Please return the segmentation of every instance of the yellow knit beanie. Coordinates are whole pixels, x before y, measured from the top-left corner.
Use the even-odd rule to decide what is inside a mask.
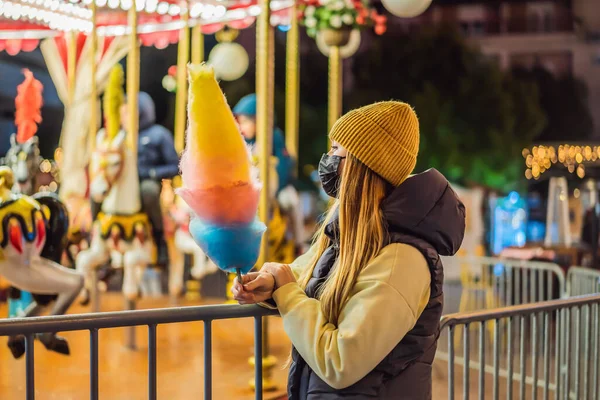
[[[387,101],[373,104],[356,109],[349,112],[337,120],[331,130],[330,135],[331,140],[338,142],[351,154],[376,173],[395,186],[399,186],[409,175],[414,169],[419,148],[419,124],[418,119],[411,106],[405,103],[394,101]]]

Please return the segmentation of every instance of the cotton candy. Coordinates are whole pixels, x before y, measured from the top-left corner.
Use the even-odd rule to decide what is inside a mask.
[[[197,217],[190,222],[190,233],[194,239],[210,259],[222,270],[228,272],[234,272],[239,268],[244,275],[249,272],[254,266],[259,255],[261,241],[263,235],[266,230],[266,226],[257,219],[250,224],[233,226],[223,226],[207,224]]]
[[[176,191],[193,211],[193,215],[190,225],[190,233],[196,242],[214,263],[221,269],[228,272],[240,271],[245,274],[253,268],[259,255],[261,242],[266,226],[256,218],[261,187],[256,172],[251,163],[250,154],[227,102],[215,78],[213,68],[202,64],[188,66],[189,75],[188,110],[189,125],[186,135],[186,146],[181,161],[182,187]]]

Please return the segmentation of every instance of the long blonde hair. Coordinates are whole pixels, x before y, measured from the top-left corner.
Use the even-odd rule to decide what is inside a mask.
[[[348,153],[342,173],[338,199],[331,208],[323,224],[315,236],[316,254],[299,284],[305,289],[312,275],[313,270],[322,254],[331,245],[330,240],[325,233],[325,227],[334,217],[335,213],[339,209],[339,256],[328,277],[320,289],[318,295],[324,315],[330,323],[337,325],[340,314],[347,301],[361,271],[380,251],[384,246],[387,234],[382,215],[380,205],[385,196],[388,185],[385,180],[371,170],[352,155]]]

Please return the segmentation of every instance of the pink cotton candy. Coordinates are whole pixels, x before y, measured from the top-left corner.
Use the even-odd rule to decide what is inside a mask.
[[[260,190],[260,185],[247,183],[238,183],[238,184],[226,187],[222,186],[216,186],[206,189],[191,189],[184,187],[176,190],[176,193],[187,203],[197,216],[203,220],[212,224],[224,226],[231,225],[247,224],[251,222],[255,219],[259,200]]]
[[[242,183],[249,183],[251,179],[248,168],[249,161],[245,158],[239,159],[206,156],[200,159],[192,155],[192,153],[186,150],[183,154],[181,160],[181,169],[183,182],[183,186],[190,189],[204,189],[216,186],[230,186]]]

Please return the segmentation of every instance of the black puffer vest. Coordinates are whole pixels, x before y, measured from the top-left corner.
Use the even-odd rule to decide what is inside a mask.
[[[413,328],[379,364],[373,371],[352,386],[339,390],[331,388],[312,371],[296,350],[292,348],[292,362],[289,375],[288,390],[289,400],[380,399],[415,400],[431,400],[432,366],[436,350],[443,305],[443,268],[439,255],[453,255],[460,246],[464,234],[465,222],[465,212],[464,207],[442,175],[437,170],[430,170],[425,173],[413,176],[391,193],[381,206],[388,225],[388,244],[399,243],[408,244],[421,252],[428,264],[431,275],[431,288],[429,302]],[[306,289],[307,296],[315,298],[319,289],[328,276],[338,256],[338,222],[336,218],[326,228],[325,232],[333,243],[321,256]]]

